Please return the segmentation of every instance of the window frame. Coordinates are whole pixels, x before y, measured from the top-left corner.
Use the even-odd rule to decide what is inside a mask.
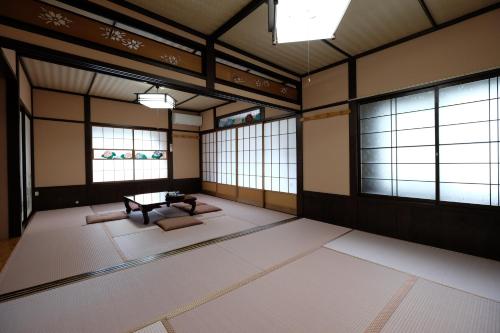
[[[156,128],[139,126],[121,125],[103,123],[95,122],[91,122],[90,125],[90,163],[89,163],[91,179],[91,185],[108,184],[115,184],[134,182],[140,183],[141,182],[146,182],[166,180],[170,180],[169,174],[170,172],[170,168],[167,169],[167,176],[161,178],[139,179],[135,179],[135,163],[134,130],[141,130],[163,132],[166,134],[166,159],[169,164],[170,154],[170,148],[168,139],[169,137],[169,128]],[[93,149],[93,144],[92,127],[106,127],[113,128],[128,129],[132,130],[132,149],[119,149],[122,150],[128,150],[132,151],[133,156],[131,160],[134,161],[133,171],[134,179],[128,180],[106,181],[99,182],[95,182],[93,177],[94,173],[93,160],[94,162],[94,150],[101,150],[99,149]]]
[[[439,148],[440,144],[439,137],[439,92],[441,89],[493,78],[500,76],[500,68],[461,77],[424,85],[420,87],[402,90],[359,99],[355,101],[354,106],[355,113],[354,117],[356,133],[355,135],[356,143],[353,147],[356,161],[356,170],[350,170],[354,174],[350,179],[356,184],[355,188],[357,197],[373,198],[388,201],[408,203],[412,202],[437,206],[442,206],[460,208],[467,208],[492,211],[500,211],[500,197],[499,200],[499,205],[470,203],[447,201],[442,201],[440,193],[440,153]],[[374,194],[362,192],[361,187],[362,176],[361,165],[361,128],[360,105],[397,98],[425,92],[427,91],[434,91],[434,113],[435,121],[434,125],[435,135],[434,145],[436,154],[435,159],[435,199],[427,199],[408,197],[401,197],[392,195]],[[500,93],[497,98],[498,102],[498,112],[500,112]]]

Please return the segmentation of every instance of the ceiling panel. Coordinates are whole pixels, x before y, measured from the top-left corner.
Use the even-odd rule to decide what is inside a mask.
[[[127,0],[131,3],[184,25],[206,34],[211,34],[249,3],[252,0]]]
[[[90,94],[95,96],[111,98],[128,101],[134,101],[136,97],[135,93],[142,93],[151,87],[151,85],[143,82],[130,80],[113,76],[101,74],[97,74],[91,89]]]
[[[454,1],[446,0],[425,0],[425,2],[435,20],[439,24],[459,17],[480,9],[499,2],[498,0],[452,0]]]
[[[265,59],[280,65],[296,72],[300,74],[307,73],[308,69],[313,70],[330,64],[340,60],[346,57],[321,41],[316,41],[291,43],[272,45],[272,38],[271,33],[267,31],[268,23],[267,13],[268,7],[265,3],[220,38],[223,41]]]
[[[159,90],[160,93],[167,93],[173,97],[176,101],[177,104],[181,103],[195,96],[195,94],[188,93],[181,91],[170,89],[171,88],[160,87]],[[153,88],[150,92],[155,92],[157,88]]]
[[[199,111],[218,106],[222,104],[226,103],[226,101],[200,95],[186,102],[179,106],[179,108],[188,110]]]
[[[425,14],[420,5],[418,0],[352,0],[348,9],[337,30],[334,44],[338,46],[350,54],[355,55],[390,42],[431,27],[431,24]]]
[[[22,58],[29,76],[31,79],[34,86],[37,87],[61,90],[71,92],[85,94],[90,86],[94,73],[78,69],[27,58]]]

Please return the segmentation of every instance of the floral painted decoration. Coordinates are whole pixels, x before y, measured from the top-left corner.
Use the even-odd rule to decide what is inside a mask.
[[[109,39],[115,41],[122,41],[126,35],[127,34],[123,32],[116,29],[114,29],[110,27],[100,27],[100,31],[101,30],[104,32],[100,35],[106,39]]]
[[[245,81],[245,80],[241,78],[238,74],[232,74],[232,81],[235,83],[244,83]]]
[[[136,153],[135,157],[136,159],[140,159],[142,160],[147,159],[147,156],[145,154],[141,153]]]
[[[115,155],[116,156],[115,152],[107,151],[105,151],[101,156],[102,158],[107,159],[109,160],[114,159]]]
[[[161,159],[163,157],[163,153],[160,151],[155,151],[152,156],[153,159]]]
[[[179,56],[164,54],[166,55],[163,55],[159,58],[164,62],[173,65],[178,65],[180,61],[180,57]]]
[[[280,91],[282,95],[286,95],[288,91],[289,90],[285,87],[282,87],[280,90]]]
[[[124,153],[120,155],[120,158],[123,159],[131,159],[132,157],[132,153],[128,152],[126,153]]]
[[[137,50],[144,45],[143,44],[141,41],[139,41],[132,39],[127,39],[122,41],[122,45],[123,45],[132,50]]]
[[[57,27],[64,27],[69,28],[72,21],[65,16],[60,13],[55,12],[51,10],[47,10],[46,8],[40,6],[41,10],[41,11],[38,17],[40,19],[49,25],[51,24]]]

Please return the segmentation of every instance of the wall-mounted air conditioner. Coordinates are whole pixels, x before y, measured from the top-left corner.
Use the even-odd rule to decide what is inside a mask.
[[[202,125],[202,116],[186,114],[175,112],[173,114],[173,124],[183,125],[196,126],[198,127]]]

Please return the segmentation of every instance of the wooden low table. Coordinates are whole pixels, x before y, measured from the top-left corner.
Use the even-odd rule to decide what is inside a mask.
[[[188,214],[193,215],[196,207],[196,197],[191,196],[187,196],[183,194],[172,192],[156,192],[154,193],[147,193],[128,196],[124,196],[123,198],[126,209],[127,215],[133,210],[137,210],[142,212],[144,220],[144,224],[148,225],[149,221],[149,217],[148,213],[154,209],[166,204],[168,208],[173,203],[183,202],[191,205],[191,209]],[[131,204],[132,202],[137,208],[132,209]]]

